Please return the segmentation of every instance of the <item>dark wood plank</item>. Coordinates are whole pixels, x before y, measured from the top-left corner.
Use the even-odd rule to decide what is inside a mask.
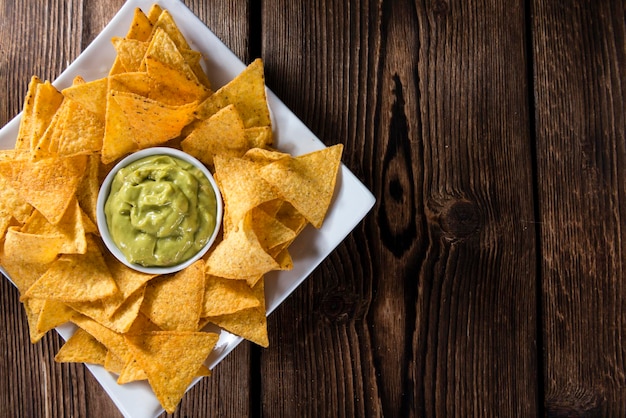
[[[300,416],[523,416],[537,413],[536,292],[536,264],[532,176],[532,158],[528,111],[523,2],[378,2],[374,1],[305,3],[275,0],[263,2],[263,49],[269,85],[326,144],[345,143],[347,164],[379,198],[372,214],[271,318],[272,348],[261,355],[262,413],[268,416],[289,416],[295,409]]]
[[[626,219],[626,178],[625,119],[626,76],[625,23],[626,3],[622,1],[578,1],[566,2],[532,2],[535,73],[538,184],[539,190],[544,317],[546,416],[606,416],[617,417],[626,415],[626,362],[622,338],[626,325],[626,295],[624,257],[626,246],[624,223]]]
[[[61,337],[51,332],[41,341],[34,345],[29,342],[26,319],[16,289],[3,278],[0,286],[0,327],[2,331],[0,342],[0,416],[74,416],[111,417],[122,416],[99,384],[83,365],[59,365],[54,362],[54,356],[62,344]],[[0,107],[0,127],[21,111],[28,82],[33,73],[43,79],[54,80],[64,69],[97,35],[123,4],[122,0],[100,1],[23,1],[17,2],[0,0],[0,84],[5,92]],[[175,416],[246,416],[250,415],[249,394],[249,368],[250,346],[245,342],[214,370],[214,375],[195,386],[181,404]],[[246,0],[212,1],[210,7],[204,2],[191,0],[186,3],[241,59],[248,60],[248,6]]]

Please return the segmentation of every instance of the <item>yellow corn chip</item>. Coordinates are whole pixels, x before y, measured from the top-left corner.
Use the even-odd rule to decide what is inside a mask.
[[[132,354],[146,374],[149,382],[163,408],[169,413],[173,413],[188,387],[197,376],[201,366],[215,345],[218,339],[218,334],[199,332],[162,331],[125,336]]]
[[[59,363],[84,363],[104,365],[107,354],[107,350],[105,346],[100,343],[87,332],[82,329],[78,328],[74,333],[63,345],[57,353],[54,360]]]
[[[115,37],[112,38],[112,42],[117,52],[117,58],[124,68],[126,72],[135,72],[139,71],[143,59],[148,49],[148,42],[127,38]]]
[[[28,90],[26,95],[19,127],[18,136],[16,140],[15,149],[19,149],[30,150],[33,133],[33,126],[34,122],[33,111],[34,103],[38,85],[43,82],[36,76],[32,76],[28,86]]]
[[[340,165],[343,146],[339,144],[327,148],[294,158],[282,159],[271,164],[266,165],[259,169],[262,178],[272,185],[284,199],[291,203],[314,227],[320,228],[324,219],[334,193],[337,175]]]
[[[34,120],[31,141],[31,150],[34,150],[39,138],[43,135],[53,117],[63,100],[63,95],[48,81],[37,85],[36,93],[34,98],[33,111],[33,116]]]
[[[106,110],[106,98],[108,82],[107,77],[84,83],[75,83],[71,86],[64,89],[61,92],[63,96],[77,103],[86,110],[96,115],[100,120],[104,121]]]
[[[38,321],[36,326],[39,333],[46,333],[56,327],[71,321],[76,312],[64,303],[48,299],[44,301],[44,302],[40,312],[39,313]]]
[[[237,226],[248,212],[254,207],[279,197],[276,192],[258,173],[256,164],[247,160],[236,158],[225,158],[218,155],[214,158],[215,166],[215,176],[218,183],[224,199],[224,205],[225,231],[228,232],[233,227]]]
[[[221,109],[231,104],[235,105],[240,114],[246,128],[257,126],[271,126],[271,121],[265,91],[265,83],[263,67],[263,63],[261,59],[256,59],[249,66],[230,82],[218,90],[199,105],[195,113],[196,117],[200,119],[206,119]]]
[[[0,161],[0,176],[4,177],[12,188],[26,201],[42,213],[50,223],[57,224],[63,216],[76,191],[78,183],[82,180],[86,165],[86,156],[82,155],[68,157],[54,158],[47,158],[36,161],[22,160],[6,161]]]
[[[126,122],[130,129],[131,137],[140,149],[161,144],[179,135],[183,127],[193,119],[192,112],[196,106],[196,102],[178,106],[166,105],[132,93],[116,92],[110,92],[113,99],[126,117]]]
[[[215,276],[232,279],[243,279],[264,274],[268,272],[279,268],[277,262],[268,254],[264,250],[252,228],[251,221],[251,216],[246,216],[246,218],[240,222],[239,228],[231,232],[220,242],[209,256],[207,260],[207,273]],[[237,257],[232,256],[237,253]]]
[[[29,297],[58,300],[68,302],[94,301],[111,295],[117,292],[117,287],[104,261],[99,247],[92,239],[88,239],[88,244],[86,253],[82,255],[61,255],[50,267],[27,291],[24,296]]]
[[[103,141],[103,146],[101,152],[101,157],[102,163],[107,164],[111,163],[131,152],[135,151],[139,149],[137,143],[133,140],[134,130],[124,112],[114,97],[112,90],[107,96],[105,131]]]
[[[141,308],[142,312],[154,323],[164,330],[177,331],[189,331],[196,330],[202,309],[205,282],[204,271],[204,260],[199,260],[188,268],[170,276],[159,277],[149,282],[146,288],[144,302]]]
[[[207,275],[202,313],[201,317],[216,316],[234,313],[241,310],[260,306],[260,302],[251,289],[244,281],[220,278],[212,275]]]
[[[245,136],[243,123],[239,114],[234,106],[229,105],[216,113],[202,123],[182,141],[181,146],[184,151],[197,158],[208,166],[213,166],[213,159],[214,155],[220,155],[230,157],[241,157],[248,149],[248,143]]]
[[[260,280],[253,290],[260,303],[258,307],[242,310],[232,314],[208,317],[210,322],[234,334],[242,337],[263,347],[269,347],[269,342],[267,332],[267,321],[265,308],[264,281]]]

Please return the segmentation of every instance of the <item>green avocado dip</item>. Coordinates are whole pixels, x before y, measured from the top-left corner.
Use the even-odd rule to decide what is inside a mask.
[[[216,226],[216,216],[217,206],[215,194],[211,184],[202,171],[192,165],[178,158],[166,155],[156,155],[142,158],[119,170],[112,181],[109,195],[105,204],[105,213],[110,236],[129,262],[148,267],[164,267],[178,264],[194,256],[209,240]]]

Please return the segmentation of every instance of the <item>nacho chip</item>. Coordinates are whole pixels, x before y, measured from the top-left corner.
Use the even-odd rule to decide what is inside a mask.
[[[34,98],[33,109],[33,122],[31,141],[31,150],[34,150],[39,138],[42,136],[56,112],[60,107],[63,100],[63,95],[48,81],[37,85],[37,90]]]
[[[63,96],[77,103],[86,110],[96,115],[100,120],[104,121],[106,110],[106,98],[108,82],[107,77],[84,83],[75,83],[71,86],[64,89],[61,92]]]
[[[221,109],[231,104],[235,106],[239,112],[246,128],[257,126],[271,126],[271,120],[265,92],[265,83],[263,67],[263,63],[261,59],[256,59],[249,66],[230,82],[219,89],[198,106],[195,115],[198,119],[207,119]]]
[[[334,193],[337,174],[339,170],[343,145],[340,144],[293,158],[280,160],[262,167],[259,171],[260,175],[278,191],[283,198],[289,202],[316,228],[320,228],[324,219]]]
[[[137,145],[139,149],[159,145],[179,135],[183,127],[192,120],[192,112],[196,106],[195,102],[179,106],[171,106],[131,93],[115,92],[109,94],[118,105],[122,113],[126,116],[125,120],[132,138]]]
[[[50,264],[45,264],[38,262],[29,262],[22,260],[24,258],[7,255],[4,251],[0,251],[0,263],[7,273],[11,280],[18,289],[22,296],[46,271],[49,268]]]
[[[245,282],[237,280],[226,279],[211,275],[207,275],[205,291],[203,301],[202,317],[215,316],[230,314],[246,309],[260,306],[260,302],[251,289]]]
[[[59,363],[84,363],[104,365],[107,353],[106,347],[100,343],[92,336],[87,332],[82,329],[78,328],[74,333],[63,345],[57,353],[54,360]]]
[[[39,319],[39,315],[43,306],[45,302],[43,299],[31,298],[22,302],[26,314],[29,327],[29,335],[31,343],[35,343],[39,341],[46,333],[38,331],[37,326]]]
[[[273,134],[271,126],[259,126],[257,127],[252,127],[245,129],[246,138],[250,148],[265,148],[273,144]]]
[[[39,313],[38,321],[36,326],[39,333],[45,333],[57,327],[70,321],[76,313],[76,312],[64,303],[48,299],[44,301],[44,302],[40,312]]]
[[[136,72],[140,70],[141,64],[148,49],[148,44],[147,42],[134,39],[117,37],[113,37],[111,40],[117,52],[117,58],[126,72]]]
[[[215,176],[223,196],[224,200],[224,207],[225,231],[227,232],[233,227],[237,226],[248,212],[253,208],[278,197],[276,192],[258,173],[256,164],[247,160],[236,158],[225,158],[219,155],[214,158],[215,166]]]
[[[175,331],[191,331],[196,330],[202,308],[205,281],[204,272],[204,260],[199,260],[187,268],[173,275],[160,277],[149,282],[146,289],[145,298],[141,310],[150,320],[164,330]]]
[[[220,242],[209,256],[207,260],[207,273],[215,276],[232,279],[245,279],[249,277],[254,277],[279,268],[278,264],[263,248],[252,228],[250,215],[240,222],[239,227],[231,232]],[[237,255],[235,258],[233,254]]]
[[[29,297],[58,300],[64,302],[94,301],[112,295],[117,291],[117,287],[105,263],[99,248],[93,239],[89,239],[86,253],[82,255],[61,255],[50,267],[27,291],[24,296]]]
[[[82,315],[78,315],[72,318],[72,322],[90,334],[99,342],[104,345],[110,353],[120,359],[122,367],[131,355],[125,339],[123,335],[111,330],[95,321],[92,319]],[[109,371],[109,366],[108,368],[105,361],[105,366]]]
[[[260,303],[258,307],[242,310],[232,314],[208,317],[210,322],[234,334],[242,337],[263,347],[269,347],[269,341],[267,331],[267,321],[265,308],[264,281],[260,280],[253,290]]]
[[[184,151],[197,158],[205,164],[212,167],[214,155],[221,155],[227,157],[241,157],[248,149],[248,142],[246,138],[243,123],[236,109],[233,105],[229,105],[216,113],[202,123],[182,141],[181,146]]]
[[[100,156],[97,154],[92,154],[87,157],[85,173],[81,181],[77,186],[76,195],[79,205],[92,223],[95,225],[97,224],[97,218],[96,214],[97,210],[97,201],[100,185],[99,177],[100,163]]]
[[[35,122],[33,116],[33,107],[38,85],[43,82],[36,76],[32,76],[28,86],[28,90],[25,99],[19,127],[18,136],[16,140],[15,149],[20,149],[29,150],[31,146],[31,139],[33,135],[33,125]]]
[[[155,34],[159,29],[165,32],[179,50],[186,50],[190,49],[190,47],[186,40],[184,36],[176,24],[172,16],[168,10],[162,10],[158,17],[158,20],[154,23],[154,27],[153,34]]]
[[[76,191],[78,183],[82,180],[86,165],[86,156],[82,155],[54,158],[53,157],[35,161],[26,160],[0,161],[0,176],[4,177],[12,188],[26,201],[42,213],[50,223],[55,224],[62,218]]]
[[[135,8],[132,22],[126,35],[126,38],[129,39],[141,41],[148,41],[152,33],[153,27],[152,23],[149,17],[139,8]]]
[[[103,164],[108,164],[113,162],[129,153],[139,149],[137,143],[133,140],[134,130],[129,121],[126,115],[118,103],[114,98],[113,92],[110,92],[107,96],[105,130],[101,155],[101,160]]]
[[[19,227],[9,227],[5,233],[4,254],[6,258],[24,264],[46,264],[51,263],[56,260],[60,249],[64,244],[66,240],[62,235],[48,235],[32,234],[21,232]]]
[[[163,408],[169,413],[173,413],[188,387],[196,377],[201,366],[215,345],[219,337],[215,333],[162,331],[125,336],[133,356],[146,374],[149,382]]]

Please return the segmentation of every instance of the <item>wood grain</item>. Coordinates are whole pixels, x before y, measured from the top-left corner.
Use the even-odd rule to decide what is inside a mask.
[[[626,366],[623,339],[626,328],[626,296],[624,258],[626,247],[624,224],[626,220],[626,197],[625,100],[626,94],[625,3],[621,1],[574,1],[565,3],[535,2],[532,9],[534,46],[538,184],[540,211],[544,317],[546,413],[550,417],[573,416],[624,416],[626,412]]]
[[[309,416],[473,416],[489,410],[501,417],[537,411],[535,326],[536,284],[531,138],[529,127],[523,3],[508,6],[500,2],[361,2],[310,7],[285,1],[265,1],[264,6],[264,39],[281,40],[263,43],[268,69],[268,83],[325,143],[344,142],[350,151],[347,164],[365,180],[379,198],[373,214],[277,313],[278,350],[262,354],[264,385],[273,388],[270,378],[279,374],[285,382],[278,391],[264,391],[263,415],[286,416],[294,408]],[[362,384],[356,384],[355,373],[361,376]]]

